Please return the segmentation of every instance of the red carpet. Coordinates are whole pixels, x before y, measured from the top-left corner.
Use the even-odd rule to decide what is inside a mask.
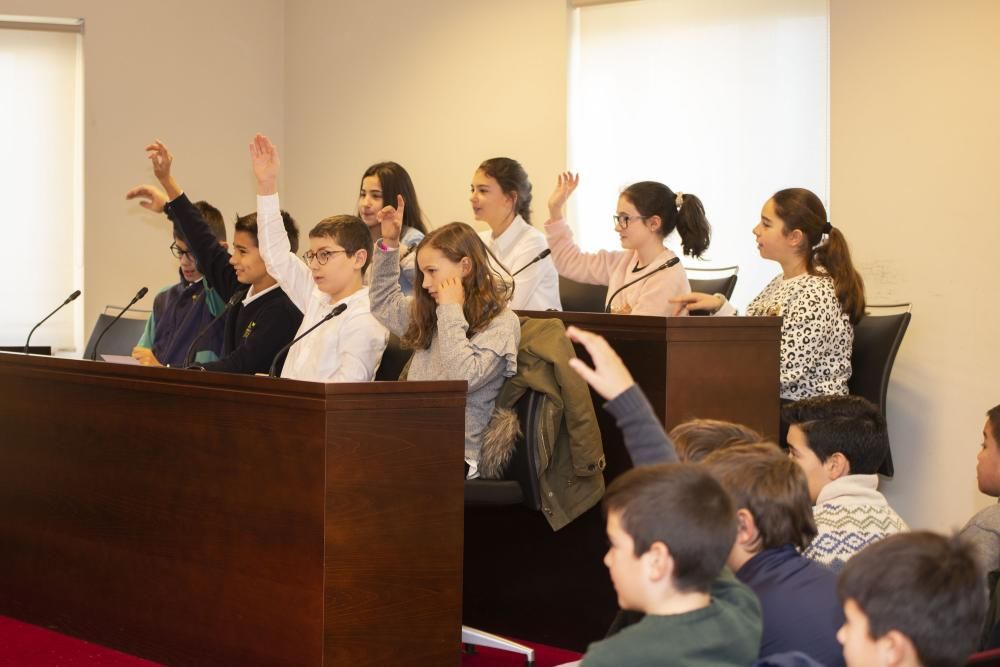
[[[0,667],[159,667],[157,663],[135,657],[6,617],[0,616]],[[522,656],[487,648],[478,648],[475,655],[461,655],[461,667],[518,667],[524,664]],[[523,642],[536,649],[536,667],[552,667],[580,658],[578,653]],[[456,657],[461,653],[461,646],[456,644]]]

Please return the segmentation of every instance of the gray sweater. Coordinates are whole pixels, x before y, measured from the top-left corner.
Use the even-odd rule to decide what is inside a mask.
[[[437,305],[437,326],[429,348],[414,351],[407,378],[411,380],[464,380],[469,383],[465,415],[465,460],[471,464],[478,462],[482,434],[491,417],[496,399],[505,380],[515,374],[521,324],[516,315],[508,308],[498,315],[480,332],[468,337],[468,326],[461,304]],[[384,251],[375,246],[370,291],[371,310],[376,319],[397,336],[402,337],[408,328],[411,314],[411,299],[402,294],[399,284],[399,262],[396,250]]]
[[[614,417],[619,428],[622,432],[625,445],[635,466],[677,462],[678,458],[674,444],[665,432],[646,397],[637,384],[633,384],[631,387],[604,405],[605,409]]]

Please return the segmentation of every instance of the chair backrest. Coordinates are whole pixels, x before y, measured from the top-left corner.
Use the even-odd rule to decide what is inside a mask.
[[[381,362],[374,379],[377,381],[397,381],[403,369],[410,358],[413,351],[409,349],[405,349],[401,346],[400,339],[394,334],[390,334],[389,340],[386,348],[383,354]]]
[[[529,389],[521,397],[514,406],[521,429],[521,435],[516,442],[514,451],[503,478],[499,480],[485,479],[467,480],[465,484],[465,500],[467,504],[500,506],[521,504],[530,509],[537,511],[541,509],[541,504],[537,456],[538,447],[537,440],[541,432],[543,415],[543,406],[547,398],[546,394]]]
[[[884,417],[886,413],[886,398],[891,373],[895,358],[911,318],[910,303],[882,306],[870,304],[866,313],[854,327],[854,340],[852,352],[852,374],[848,382],[850,394],[862,396],[878,406]],[[890,451],[879,472],[890,477],[895,473]],[[876,315],[871,312],[889,308],[908,308],[905,312],[888,315]]]
[[[595,285],[580,283],[559,275],[559,287],[561,303],[564,311],[573,312],[605,312],[605,300],[608,290],[607,285]]]
[[[685,267],[685,271],[688,275],[690,285],[693,292],[700,292],[708,294],[722,293],[727,299],[731,299],[738,277],[739,265],[731,265],[717,268],[707,267]]]
[[[120,318],[101,340],[100,347],[97,354],[129,355],[143,334],[147,319],[138,319],[126,317]],[[87,343],[83,358],[88,360],[93,356],[94,348],[97,339],[108,325],[113,321],[115,316],[105,313],[100,313]]]

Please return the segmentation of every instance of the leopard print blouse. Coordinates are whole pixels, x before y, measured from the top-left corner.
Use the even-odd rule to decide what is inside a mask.
[[[747,307],[746,314],[752,316],[783,316],[780,350],[780,398],[795,400],[823,395],[846,395],[848,391],[847,382],[851,375],[851,356],[854,332],[849,317],[842,309],[835,293],[833,280],[830,276],[805,274],[786,280],[777,275]]]

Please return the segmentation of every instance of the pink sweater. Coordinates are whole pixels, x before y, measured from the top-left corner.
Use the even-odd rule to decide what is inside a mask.
[[[626,283],[650,274],[665,262],[676,255],[666,248],[651,262],[639,272],[632,272],[638,261],[636,252],[632,250],[614,251],[601,250],[596,253],[583,253],[574,242],[570,227],[561,219],[547,221],[544,229],[556,268],[559,274],[577,282],[598,285],[608,285],[608,297]],[[624,290],[613,298],[611,313],[657,316],[669,316],[674,308],[667,300],[691,292],[684,267],[680,264],[660,271]]]

